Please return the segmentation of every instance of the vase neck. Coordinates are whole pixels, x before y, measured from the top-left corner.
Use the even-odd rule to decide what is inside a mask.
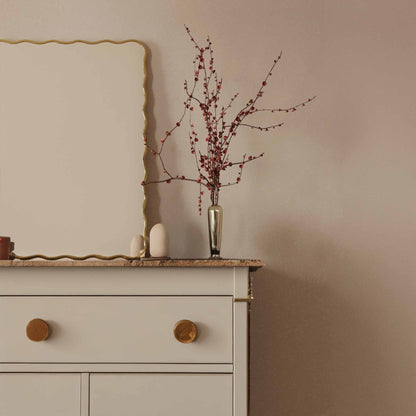
[[[215,206],[218,205],[219,195],[219,188],[216,187],[211,190],[211,196],[210,194],[211,200],[211,204]]]

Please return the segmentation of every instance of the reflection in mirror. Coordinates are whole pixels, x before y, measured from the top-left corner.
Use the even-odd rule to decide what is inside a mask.
[[[108,255],[119,253],[128,254],[132,235],[144,233],[145,220],[143,214],[144,196],[141,183],[145,175],[143,163],[145,119],[144,115],[145,49],[138,41],[115,42],[105,41],[95,43],[75,42],[64,44],[56,41],[40,44],[25,41],[16,44],[0,41],[0,235],[10,235],[16,245],[16,253],[23,255],[39,253],[50,255],[65,254],[82,255],[93,253]]]

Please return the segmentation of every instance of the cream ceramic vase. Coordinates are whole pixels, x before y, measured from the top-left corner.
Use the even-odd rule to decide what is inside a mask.
[[[142,257],[144,254],[144,237],[141,235],[137,235],[132,238],[130,245],[130,257]]]
[[[168,257],[168,253],[169,243],[168,234],[166,228],[163,224],[160,223],[153,226],[150,232],[150,255],[153,257]]]

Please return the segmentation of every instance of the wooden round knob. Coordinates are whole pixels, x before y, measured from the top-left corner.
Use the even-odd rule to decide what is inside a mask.
[[[174,331],[174,335],[177,340],[182,343],[189,343],[194,342],[198,334],[198,330],[196,324],[191,321],[187,320],[181,320],[175,324]]]
[[[26,333],[28,338],[32,341],[39,342],[44,340],[48,338],[49,332],[49,327],[47,323],[43,320],[38,318],[32,320],[27,324],[26,329]]]

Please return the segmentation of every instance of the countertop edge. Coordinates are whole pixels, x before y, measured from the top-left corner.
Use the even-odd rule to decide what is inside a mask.
[[[86,260],[82,261],[76,260],[57,260],[53,261],[49,260],[0,260],[0,268],[15,267],[130,267],[134,268],[159,267],[210,267],[214,268],[227,267],[249,267],[250,271],[254,271],[266,265],[262,260],[240,259],[145,259],[143,260]]]

